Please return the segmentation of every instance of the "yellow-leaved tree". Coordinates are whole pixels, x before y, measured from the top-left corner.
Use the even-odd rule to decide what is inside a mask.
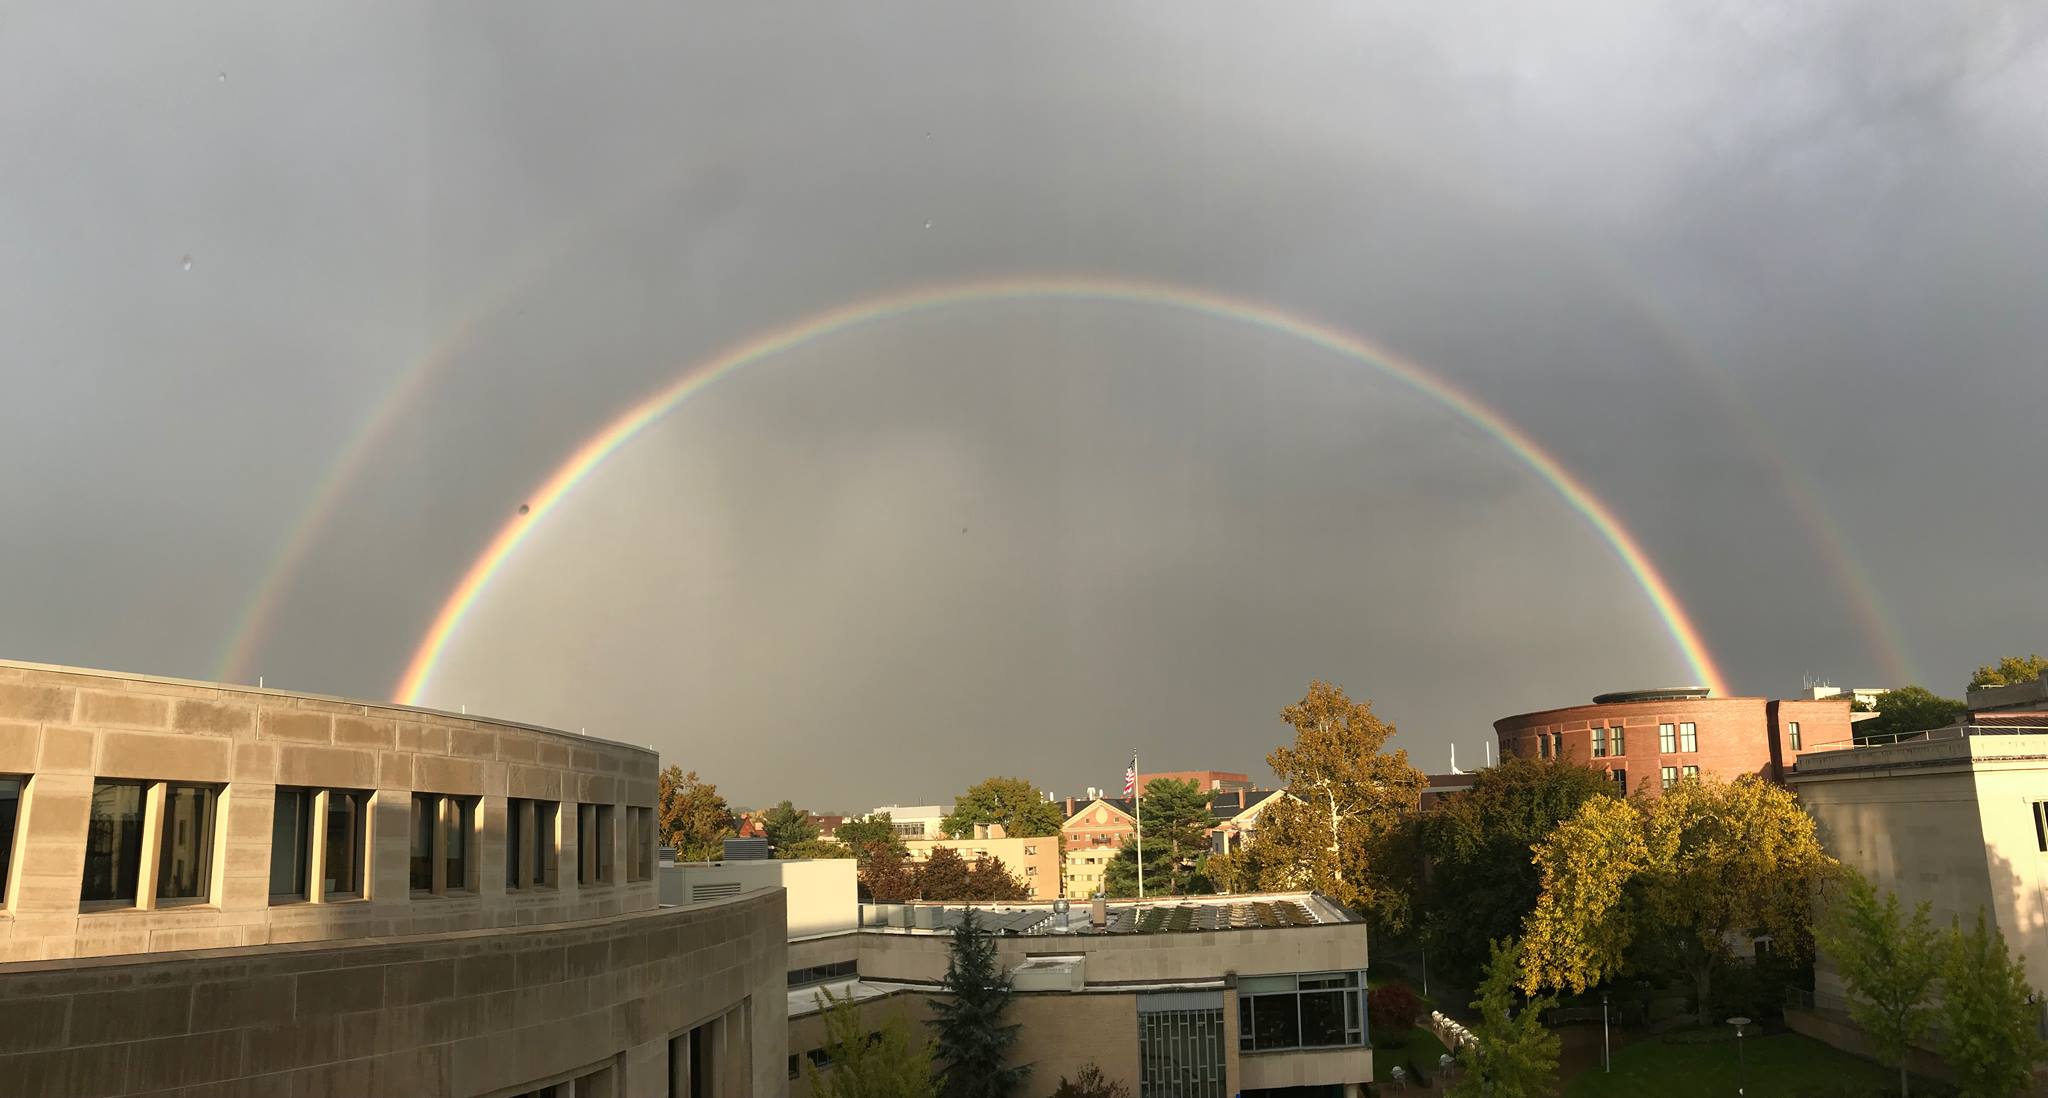
[[[1712,979],[1734,956],[1733,943],[1753,933],[1769,934],[1775,954],[1793,958],[1811,956],[1812,942],[1810,898],[1815,881],[1833,865],[1815,838],[1813,823],[1788,791],[1747,774],[1732,781],[1688,779],[1654,797],[1627,802],[1591,801],[1534,850],[1544,878],[1543,892],[1526,926],[1523,971],[1524,989],[1567,988],[1580,992],[1619,971],[1631,946],[1645,947],[1693,980],[1702,1024],[1710,1019]]]
[[[1410,830],[1426,777],[1407,761],[1406,750],[1384,748],[1396,729],[1375,716],[1368,701],[1352,701],[1340,687],[1316,679],[1300,701],[1283,709],[1281,717],[1295,732],[1294,741],[1271,752],[1267,761],[1290,794],[1261,812],[1256,839],[1240,851],[1210,860],[1210,871],[1219,886],[1233,891],[1312,888],[1377,917],[1385,925],[1398,928],[1407,922],[1414,858]]]

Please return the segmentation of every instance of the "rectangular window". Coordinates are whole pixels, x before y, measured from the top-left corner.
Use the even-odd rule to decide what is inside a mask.
[[[358,791],[329,790],[327,796],[328,801],[323,866],[323,899],[354,899],[364,895],[364,874],[366,825],[369,794]]]
[[[1609,747],[1610,755],[1621,756],[1625,754],[1625,745],[1624,728],[1619,725],[1609,727],[1608,731]]]
[[[432,892],[434,887],[435,837],[438,825],[441,798],[435,795],[417,793],[413,795],[411,837],[410,888],[416,892]]]
[[[1563,737],[1561,732],[1552,733],[1552,754],[1553,758],[1563,758]]]
[[[1027,866],[1025,869],[1025,875],[1028,877],[1036,875],[1037,870],[1037,866]]]
[[[1667,723],[1660,723],[1658,727],[1659,743],[1659,752],[1674,753],[1677,749],[1676,744],[1675,725]]]
[[[525,886],[530,845],[528,834],[531,828],[531,802],[518,798],[512,798],[507,801],[505,853],[505,886],[508,891],[516,891]]]
[[[1668,790],[1677,782],[1677,767],[1666,766],[1661,768],[1661,778],[1662,788]]]
[[[215,799],[215,787],[168,782],[165,788],[157,886],[159,899],[204,900],[209,892]]]
[[[794,988],[852,978],[856,975],[857,965],[855,961],[848,960],[787,971],[788,987]]]
[[[1032,856],[1036,854],[1036,846],[1027,844],[1023,849],[1025,856]]]
[[[613,863],[614,853],[614,807],[610,805],[596,805],[595,810],[596,822],[595,883],[611,883],[615,880]]]
[[[1221,1007],[1201,1009],[1144,1010],[1144,996],[1139,996],[1141,1005],[1138,1017],[1140,1031],[1139,1098],[1227,1098]]]
[[[1627,794],[1627,774],[1625,769],[1617,769],[1610,772],[1616,785],[1616,793],[1624,798]]]
[[[11,858],[19,811],[20,798],[25,779],[17,777],[0,777],[0,905],[7,903],[11,896]]]
[[[2048,802],[2033,802],[2033,810],[2034,820],[2037,836],[2037,847],[2040,852],[2048,853]]]
[[[1790,747],[1795,751],[1801,750],[1801,732],[1799,722],[1789,722],[1789,735]]]
[[[132,903],[137,897],[137,886],[143,841],[145,786],[142,782],[96,781],[90,803],[81,902],[89,903],[125,901]]]
[[[551,801],[533,802],[535,852],[533,884],[543,887],[555,887],[558,882],[558,859],[557,826],[560,803]]]
[[[1548,758],[1550,741],[1548,735],[1540,732],[1537,738],[1537,744],[1539,751],[1539,758]]]
[[[1680,735],[1680,749],[1685,752],[1696,752],[1698,748],[1696,726],[1693,722],[1680,723],[1679,729]]]
[[[309,899],[307,888],[311,849],[311,817],[312,795],[309,790],[280,788],[276,791],[273,817],[269,892],[273,900]]]
[[[1241,978],[1239,983],[1240,1019],[1240,1046],[1243,1051],[1261,1052],[1290,1049],[1356,1046],[1364,1044],[1360,980],[1357,972],[1339,972]]]
[[[442,797],[443,803],[445,876],[444,889],[449,892],[468,891],[472,887],[469,874],[473,827],[475,815],[476,798]]]
[[[645,807],[629,807],[627,811],[628,843],[628,856],[627,877],[629,881],[647,881],[653,877],[656,852],[654,841],[653,809]]]
[[[1604,730],[1596,726],[1590,732],[1591,754],[1594,758],[1606,757],[1606,744]]]
[[[1682,777],[1688,779],[1697,779],[1699,775],[1699,767],[1695,765],[1687,765],[1682,768]]]

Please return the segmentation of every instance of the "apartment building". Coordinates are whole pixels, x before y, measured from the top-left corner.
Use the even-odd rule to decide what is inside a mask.
[[[976,825],[973,836],[963,838],[905,839],[909,857],[917,861],[927,860],[936,849],[951,849],[970,863],[984,855],[993,857],[1030,889],[1030,898],[1049,900],[1060,896],[1061,880],[1060,838],[1056,835],[1037,837],[1008,837],[1001,825]]]
[[[377,703],[89,670],[0,662],[0,834],[0,1046],[0,1076],[8,1093],[65,1095],[334,1093],[579,1098],[782,1094],[785,1032],[781,979],[787,952],[781,892],[754,892],[684,909],[657,906],[654,833],[657,756],[642,748],[511,722]]]

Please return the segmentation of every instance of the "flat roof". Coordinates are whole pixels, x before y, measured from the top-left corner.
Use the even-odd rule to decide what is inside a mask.
[[[1141,935],[1279,928],[1363,923],[1357,915],[1323,895],[1311,892],[1112,901],[1107,904],[1107,926],[1098,929],[1090,924],[1091,908],[1089,901],[1070,901],[1063,930],[1052,902],[971,905],[982,925],[993,934],[1008,936],[1045,936],[1056,937]],[[864,932],[919,934],[949,933],[959,925],[970,905],[953,906],[927,903],[886,904],[863,904]],[[889,909],[911,909],[912,927],[865,922]]]

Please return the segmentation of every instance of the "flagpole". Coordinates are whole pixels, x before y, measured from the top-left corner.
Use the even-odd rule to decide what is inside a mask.
[[[1132,762],[1132,786],[1137,825],[1137,842],[1138,898],[1142,900],[1144,896],[1144,868],[1142,838],[1142,793],[1137,776],[1138,755],[1134,752]]]

